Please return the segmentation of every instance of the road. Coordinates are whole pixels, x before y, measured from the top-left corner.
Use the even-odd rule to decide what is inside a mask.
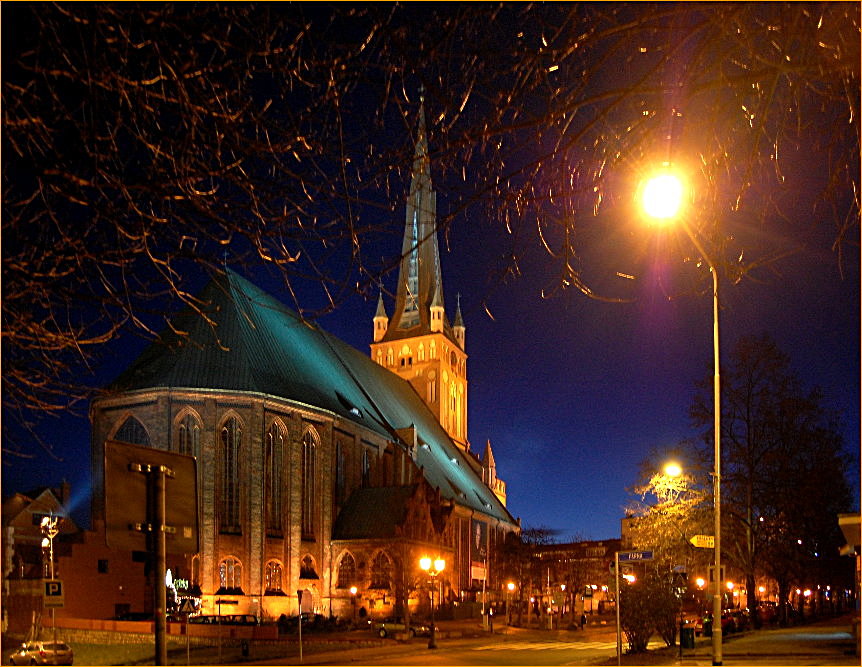
[[[498,633],[470,638],[448,639],[437,639],[437,649],[428,649],[426,641],[418,638],[403,644],[394,643],[388,647],[338,652],[337,656],[326,654],[309,654],[303,662],[307,665],[333,664],[333,657],[338,664],[365,665],[575,665],[593,664],[606,661],[616,655],[616,639],[613,631],[603,629],[584,632],[551,633],[529,632]],[[652,647],[664,646],[663,642],[655,642]]]

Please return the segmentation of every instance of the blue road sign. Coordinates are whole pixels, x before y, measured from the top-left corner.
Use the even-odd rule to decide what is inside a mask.
[[[630,552],[621,552],[617,555],[620,562],[633,561],[647,561],[653,559],[653,551],[634,551]]]

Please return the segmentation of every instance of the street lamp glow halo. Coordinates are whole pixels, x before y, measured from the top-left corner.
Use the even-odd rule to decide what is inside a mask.
[[[664,473],[670,477],[676,478],[681,476],[683,471],[681,465],[675,461],[669,461],[664,467]]]
[[[640,204],[644,212],[651,220],[662,223],[671,222],[679,216],[683,208],[687,187],[684,179],[676,171],[666,168],[644,180],[640,193]]]

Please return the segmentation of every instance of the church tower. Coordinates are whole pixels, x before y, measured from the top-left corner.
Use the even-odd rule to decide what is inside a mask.
[[[374,319],[374,333],[371,354],[373,360],[409,381],[424,400],[452,439],[465,451],[469,448],[467,438],[467,400],[466,353],[464,348],[465,330],[459,303],[455,317],[455,326],[450,325],[445,309],[436,226],[436,194],[432,188],[423,98],[420,107],[410,189],[406,209],[405,228],[394,310],[391,318],[387,317],[381,294]]]

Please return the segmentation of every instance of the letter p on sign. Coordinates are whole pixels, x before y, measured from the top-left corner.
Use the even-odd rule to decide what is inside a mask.
[[[62,581],[58,579],[50,579],[44,580],[43,603],[46,608],[60,608],[64,607],[64,591]]]

